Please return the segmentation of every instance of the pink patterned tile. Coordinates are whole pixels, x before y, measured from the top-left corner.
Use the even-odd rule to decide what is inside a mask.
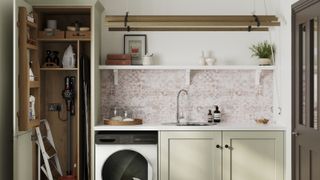
[[[177,70],[119,70],[119,83],[116,87],[113,83],[113,75],[111,70],[102,71],[101,78],[101,111],[103,117],[109,117],[111,108],[115,106],[128,109],[133,112],[134,117],[141,118],[146,122],[154,123],[169,122],[175,121],[176,115],[176,96],[178,91],[184,88],[188,90],[189,94],[188,100],[186,100],[182,107],[188,116],[190,120],[199,121],[206,121],[208,109],[213,109],[214,105],[220,105],[223,120],[229,122],[244,122],[253,121],[253,119],[262,117],[272,119],[272,113],[271,108],[273,104],[273,73],[268,71],[263,71],[261,79],[262,83],[262,90],[259,95],[255,86],[255,71],[223,70],[192,71],[191,76],[191,86],[185,86],[185,71]]]

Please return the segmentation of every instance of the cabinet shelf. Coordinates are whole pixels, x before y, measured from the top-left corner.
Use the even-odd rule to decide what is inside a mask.
[[[38,81],[30,81],[29,84],[30,84],[30,88],[40,88],[40,82]]]
[[[79,69],[77,68],[40,68],[41,71],[76,71]]]
[[[37,25],[38,24],[34,23],[27,21],[27,26],[31,28],[37,29]]]
[[[27,49],[33,50],[37,50],[39,48],[37,46],[30,44],[28,44],[26,45]]]
[[[88,42],[92,40],[90,39],[56,39],[46,38],[42,38],[40,39],[39,37],[38,41],[43,42],[71,42],[84,41]]]

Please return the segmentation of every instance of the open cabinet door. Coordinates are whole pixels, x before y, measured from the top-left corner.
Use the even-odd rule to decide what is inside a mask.
[[[319,50],[319,33],[320,11],[320,0],[311,0],[309,1],[303,1],[296,3],[293,7],[293,25],[292,29],[293,33],[293,74],[293,105],[292,109],[293,113],[293,124],[294,128],[293,135],[293,180],[311,180],[320,179],[320,148],[319,103],[320,94],[319,93],[320,77],[319,69],[320,65]]]
[[[34,18],[30,18],[30,14],[26,7],[18,7],[18,28],[19,36],[18,34],[19,43],[18,47],[19,51],[18,62],[19,62],[18,87],[19,96],[18,97],[19,101],[18,122],[18,126],[20,131],[25,131],[30,130],[35,127],[39,126],[40,120],[40,72],[39,65],[37,36],[38,32],[37,18],[37,14],[33,13],[32,16]],[[29,18],[30,20],[26,20]]]
[[[23,59],[27,59],[30,54],[27,54],[26,49],[32,49],[32,55],[36,56],[35,50],[36,50],[35,46],[28,44],[28,40],[27,31],[30,27],[35,31],[37,31],[33,29],[37,28],[36,23],[29,23],[24,19],[20,19],[27,14],[32,11],[32,6],[23,0],[15,0],[14,3],[14,50],[15,57],[14,58],[14,103],[14,118],[13,122],[14,150],[14,167],[13,179],[18,180],[22,179],[29,180],[34,179],[33,158],[34,154],[33,153],[34,145],[31,140],[32,129],[39,124],[39,115],[37,119],[29,120],[28,116],[29,94],[32,92],[38,95],[39,91],[38,92],[36,87],[40,85],[36,83],[29,82],[29,72],[28,70],[29,64],[26,60],[23,65],[19,61]],[[24,31],[25,36],[20,36],[20,31]],[[24,43],[22,48],[20,43],[20,41]],[[32,34],[34,40],[36,34]],[[23,10],[19,10],[20,7],[23,7]],[[20,94],[24,94],[22,98]],[[38,116],[36,114],[35,118]]]

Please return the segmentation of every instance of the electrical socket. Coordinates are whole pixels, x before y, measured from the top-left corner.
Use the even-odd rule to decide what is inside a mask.
[[[63,105],[59,103],[49,103],[48,106],[48,111],[61,111],[63,107]]]

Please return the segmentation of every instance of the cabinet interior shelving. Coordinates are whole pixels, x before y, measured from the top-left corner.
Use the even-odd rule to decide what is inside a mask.
[[[41,82],[41,97],[42,95],[41,104],[45,107],[41,109],[41,118],[47,119],[51,127],[51,129],[57,150],[60,161],[62,172],[65,173],[67,166],[67,136],[66,131],[67,125],[66,121],[60,120],[59,116],[63,119],[66,118],[66,114],[67,114],[65,101],[62,96],[62,91],[65,87],[65,76],[73,76],[76,78],[75,97],[75,114],[72,119],[72,160],[73,158],[72,166],[76,166],[73,170],[78,179],[80,175],[80,98],[80,59],[82,55],[90,56],[91,42],[91,38],[75,37],[67,38],[65,34],[65,38],[48,38],[42,37],[38,39],[39,45],[39,49],[40,71],[42,79]],[[74,24],[77,20],[82,26],[91,27],[91,7],[34,7],[34,9],[39,15],[39,31],[43,31],[46,26],[47,20],[52,19],[57,20],[57,28],[62,31],[66,31],[66,27]],[[76,67],[72,68],[62,68],[62,61],[64,52],[69,45],[71,45],[76,59]],[[57,51],[60,62],[56,68],[42,67],[45,62],[46,54],[46,50]],[[47,107],[52,103],[56,103],[64,105],[59,115],[55,112],[49,111]]]
[[[91,6],[81,6],[77,7],[61,6],[33,6],[35,22],[26,21],[28,13],[26,7],[19,7],[19,21],[18,25],[19,31],[19,131],[34,130],[33,128],[39,126],[41,119],[47,119],[51,127],[51,130],[60,162],[63,174],[65,174],[67,166],[67,123],[65,120],[67,115],[65,99],[62,96],[62,92],[65,88],[65,76],[74,76],[76,80],[75,87],[75,114],[72,118],[72,164],[74,173],[79,180],[80,176],[80,113],[80,102],[82,97],[80,97],[80,58],[83,56],[91,57],[91,36],[87,37],[78,37],[74,36],[71,38],[40,37],[40,32],[44,30],[47,25],[47,21],[52,19],[57,20],[57,28],[61,31],[66,31],[66,26],[72,26],[77,20],[82,26],[91,27]],[[76,61],[76,67],[72,68],[62,68],[62,61],[64,52],[70,44],[73,49]],[[47,54],[47,50],[58,51],[59,63],[57,67],[48,67],[44,66]],[[28,117],[29,109],[29,95],[35,96],[36,101],[35,105],[36,113],[35,119],[30,120]],[[61,104],[62,108],[59,114],[55,111],[50,111],[48,107],[52,103],[57,104]],[[29,67],[33,70],[35,81],[29,80]],[[37,163],[33,164],[34,177],[38,178]],[[32,159],[37,162],[37,149],[33,147],[33,155]],[[42,173],[40,173],[40,180],[46,176]]]
[[[20,98],[18,118],[19,116],[19,130],[24,131],[30,129],[39,125],[40,119],[40,75],[38,55],[38,49],[37,34],[38,28],[37,21],[38,23],[38,18],[36,13],[33,14],[35,21],[30,23],[27,19],[28,13],[26,8],[20,6],[19,11],[19,18],[18,22],[19,32],[19,91]],[[30,109],[31,104],[29,100],[31,94],[35,99],[35,111],[34,115]],[[31,77],[30,71],[34,72],[33,73],[33,77]]]

